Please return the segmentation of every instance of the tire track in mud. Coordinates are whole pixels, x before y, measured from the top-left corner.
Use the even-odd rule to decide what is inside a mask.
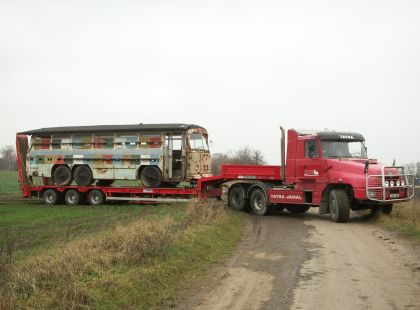
[[[309,226],[302,223],[302,215],[285,214],[264,217],[249,215],[249,224],[246,230],[244,239],[235,252],[232,258],[222,266],[214,270],[211,275],[202,285],[198,292],[191,293],[187,301],[180,304],[175,308],[182,309],[287,309],[291,303],[293,298],[293,285],[297,283],[299,266],[309,257],[305,249],[305,240],[309,235]]]
[[[262,217],[249,215],[249,221],[243,240],[232,257],[224,265],[214,269],[202,283],[200,288],[194,290],[187,299],[178,305],[177,309],[198,309],[202,310],[215,309],[420,309],[420,249],[411,249],[410,244],[390,233],[382,230],[374,224],[362,213],[353,213],[350,222],[341,224],[331,222],[328,216],[319,216],[313,210],[305,214],[295,215],[284,212],[275,215]]]

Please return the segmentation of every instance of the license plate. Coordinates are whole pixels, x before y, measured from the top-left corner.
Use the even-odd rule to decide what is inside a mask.
[[[391,193],[390,196],[391,199],[399,198],[400,196],[400,194],[398,193]]]

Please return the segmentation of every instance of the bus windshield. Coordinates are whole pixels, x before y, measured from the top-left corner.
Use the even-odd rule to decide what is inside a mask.
[[[203,135],[202,133],[196,132],[197,133],[192,133],[190,136],[190,145],[191,149],[198,150],[209,150],[207,139],[207,135]]]
[[[364,141],[321,141],[323,156],[325,158],[360,158],[367,159],[367,154],[365,146]]]

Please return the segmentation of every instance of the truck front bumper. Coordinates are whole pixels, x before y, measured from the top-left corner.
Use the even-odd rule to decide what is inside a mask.
[[[366,175],[366,186],[364,195],[367,200],[382,203],[402,202],[410,200],[414,195],[414,175],[404,173],[404,167],[383,167],[381,175]],[[385,173],[386,168],[391,168],[400,171],[400,173],[386,174]],[[358,195],[355,193],[356,199]]]

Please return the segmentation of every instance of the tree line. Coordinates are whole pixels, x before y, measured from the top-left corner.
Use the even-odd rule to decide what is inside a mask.
[[[13,146],[6,146],[1,149],[0,166],[0,170],[5,171],[13,171],[17,170],[17,159],[15,149]]]
[[[405,168],[405,172],[411,174],[415,177],[417,185],[418,184],[420,184],[420,160],[419,162],[411,163],[404,166]]]
[[[217,176],[220,172],[222,164],[245,164],[262,165],[266,163],[264,156],[260,151],[256,149],[252,149],[247,146],[245,146],[236,151],[230,151],[226,153],[216,153],[212,154],[212,174]]]

